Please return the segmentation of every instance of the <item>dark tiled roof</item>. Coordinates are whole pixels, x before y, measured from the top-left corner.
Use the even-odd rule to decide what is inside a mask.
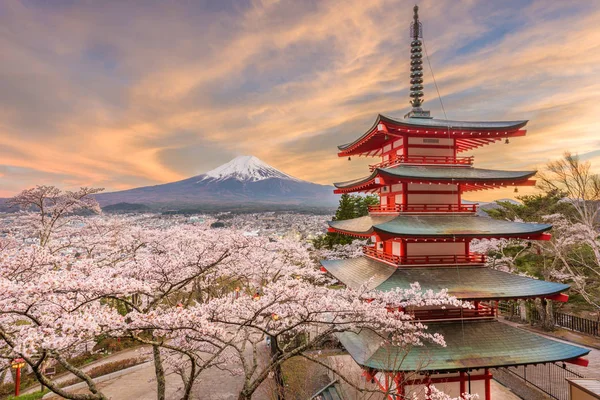
[[[426,166],[407,166],[401,165],[390,168],[381,168],[375,169],[371,175],[365,177],[343,182],[333,184],[338,188],[346,188],[365,183],[373,179],[379,175],[402,179],[446,181],[453,183],[470,182],[504,182],[512,180],[517,181],[522,181],[531,177],[536,174],[536,171],[515,171],[495,170],[466,167],[448,167]]]
[[[329,221],[328,224],[332,227],[339,230],[359,234],[367,234],[373,231],[373,226],[376,225],[391,221],[396,217],[396,215],[378,216],[372,216],[368,215],[370,216],[366,216],[353,219],[336,221]]]
[[[483,368],[492,368],[562,361],[584,356],[591,351],[584,348],[560,342],[496,321],[470,321],[454,323],[428,323],[428,331],[440,333],[444,336],[447,346],[443,347],[433,344],[428,344],[407,349],[389,345],[376,345],[382,343],[382,338],[371,330],[363,330],[358,334],[348,332],[337,335],[342,344],[359,365],[385,371],[454,371]]]
[[[478,300],[521,298],[545,296],[556,294],[568,289],[569,285],[538,280],[479,266],[462,266],[458,267],[438,266],[423,268],[408,267],[404,268],[396,268],[385,263],[366,257],[361,257],[353,259],[321,261],[322,265],[337,279],[352,288],[357,288],[371,279],[368,285],[369,289],[387,291],[397,288],[407,289],[413,282],[418,282],[423,290],[439,291],[447,288],[450,294],[461,299]]]
[[[342,388],[337,379],[327,385],[314,395],[310,400],[342,400],[345,398],[343,394]]]
[[[409,129],[414,128],[437,128],[458,130],[494,131],[499,130],[514,131],[521,128],[527,124],[528,120],[510,121],[458,121],[430,118],[414,118],[398,119],[389,117],[379,114],[371,128],[364,134],[353,142],[338,146],[339,150],[345,150],[369,135],[376,127],[380,122],[384,122],[403,126]]]
[[[507,237],[533,235],[541,233],[551,228],[550,224],[526,223],[498,220],[477,216],[427,215],[400,215],[398,216],[367,216],[354,219],[337,221],[330,221],[329,225],[336,230],[358,234],[368,234],[374,230],[400,237],[469,237],[473,236],[480,237]]]

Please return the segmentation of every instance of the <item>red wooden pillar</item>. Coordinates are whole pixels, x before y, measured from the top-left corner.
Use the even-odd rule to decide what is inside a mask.
[[[19,397],[20,390],[21,372],[21,368],[17,368],[16,370],[15,389],[15,397]]]
[[[490,373],[488,368],[486,368],[485,371],[485,400],[491,400],[491,384],[492,374]]]
[[[460,372],[460,393],[458,393],[462,396],[467,391],[466,386],[466,379],[465,374],[464,372]]]
[[[405,392],[404,378],[403,373],[397,373],[394,377],[394,382],[396,386],[396,391],[398,395],[398,397],[397,395],[398,400],[404,400]]]

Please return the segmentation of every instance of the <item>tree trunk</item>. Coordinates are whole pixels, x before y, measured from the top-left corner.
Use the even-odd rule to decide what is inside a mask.
[[[157,345],[153,345],[153,353],[154,359],[155,373],[157,381],[157,400],[165,400],[165,391],[166,387],[164,370],[160,354],[160,347]]]
[[[273,369],[275,386],[276,390],[275,397],[278,400],[283,400],[285,397],[285,392],[283,375],[280,363],[277,363]],[[277,342],[277,336],[270,336],[271,357],[273,360],[277,359],[280,355],[280,351]]]
[[[545,299],[542,301],[546,302],[546,322],[545,320],[546,327],[543,329],[550,331],[554,330],[556,325],[554,315],[554,309],[552,300],[545,300]]]
[[[243,392],[245,391],[242,391],[238,396],[238,400],[251,400],[251,395],[248,395]]]
[[[545,330],[546,328],[546,303],[545,299],[535,299],[533,304],[539,315],[540,319],[539,323],[541,328]]]
[[[524,322],[528,321],[528,310],[527,305],[525,300],[519,300],[520,315],[521,321],[525,321]]]

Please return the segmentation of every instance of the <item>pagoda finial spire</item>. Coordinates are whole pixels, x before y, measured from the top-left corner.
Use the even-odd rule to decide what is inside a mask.
[[[413,9],[414,13],[413,21],[410,26],[411,46],[411,54],[410,95],[411,99],[409,103],[413,106],[413,110],[420,111],[420,107],[423,102],[423,80],[422,41],[420,40],[422,37],[422,25],[418,17],[418,7],[416,4]]]

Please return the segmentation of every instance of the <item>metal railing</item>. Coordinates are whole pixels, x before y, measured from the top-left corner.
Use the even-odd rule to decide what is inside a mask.
[[[571,378],[583,378],[583,376],[576,372],[567,368],[565,364],[559,365],[552,362],[547,364],[510,367],[504,369],[519,377],[528,383],[549,395],[551,397],[558,400],[569,400],[569,386],[566,379]]]
[[[403,156],[403,155],[393,159],[391,159],[375,164],[369,166],[371,172],[377,168],[382,168],[393,167],[402,164],[422,164],[445,165],[464,165],[469,166],[473,164],[474,160],[473,156],[464,157],[444,156]]]
[[[447,213],[455,212],[474,213],[477,209],[477,204],[395,204],[391,205],[370,205],[368,208],[370,213],[396,213],[405,212],[407,213],[412,212],[416,213],[441,212],[449,212]]]
[[[556,326],[568,329],[574,331],[590,335],[600,337],[600,321],[580,317],[566,313],[554,312],[553,315]],[[499,302],[499,311],[503,314],[518,316],[520,315],[520,308],[516,302]],[[538,311],[535,307],[528,307],[528,320],[535,322],[541,321],[541,317]]]
[[[479,264],[484,263],[486,259],[485,255],[473,253],[465,255],[425,255],[403,256],[393,255],[383,251],[379,251],[373,246],[364,246],[363,249],[364,254],[370,257],[378,259],[399,265],[411,265],[434,264]]]

